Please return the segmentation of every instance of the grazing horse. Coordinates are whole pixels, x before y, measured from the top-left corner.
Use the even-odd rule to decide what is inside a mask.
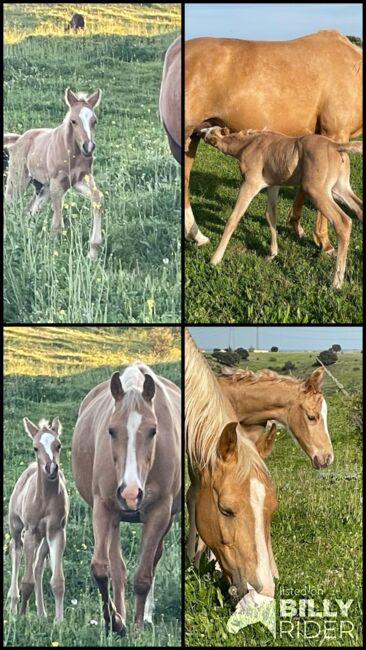
[[[170,148],[173,155],[177,162],[181,164],[182,160],[181,139],[181,70],[182,66],[181,47],[181,36],[179,36],[169,47],[166,53],[163,68],[163,74],[160,91],[159,106],[160,117],[167,134]]]
[[[80,29],[82,29],[83,30],[85,26],[85,22],[84,18],[81,14],[75,13],[72,17],[70,21],[70,22],[65,25],[64,30],[66,32],[72,29],[76,32]]]
[[[185,45],[185,225],[186,237],[202,245],[209,241],[200,231],[195,221],[188,195],[190,174],[199,141],[194,133],[197,126],[206,120],[212,125],[226,126],[233,131],[268,128],[290,136],[296,136],[312,133],[322,134],[338,142],[347,142],[362,131],[362,50],[337,31],[333,30],[322,30],[317,33],[288,41],[253,41],[219,38],[198,38],[187,41]],[[314,233],[315,242],[326,252],[334,252],[327,235],[327,221],[319,212]],[[297,236],[302,236],[303,231],[299,223],[305,193],[299,190],[290,215],[290,221]]]
[[[65,101],[69,109],[61,125],[55,128],[41,128],[28,130],[22,135],[4,134],[4,146],[8,147],[10,155],[8,174],[5,193],[5,202],[11,202],[23,193],[32,180],[36,183],[36,190],[28,208],[33,216],[51,199],[53,214],[51,230],[52,235],[60,234],[63,228],[62,209],[63,196],[69,188],[73,188],[91,201],[94,224],[90,242],[90,258],[95,259],[102,241],[101,228],[101,216],[102,194],[98,189],[92,175],[93,152],[95,148],[93,137],[93,131],[96,121],[94,110],[99,104],[101,99],[101,90],[98,90],[88,97],[81,94],[74,94],[68,87],[65,92]]]
[[[234,210],[228,220],[218,248],[210,260],[214,265],[221,261],[231,236],[252,200],[263,188],[268,188],[268,208],[266,216],[271,230],[271,259],[278,254],[276,226],[276,200],[278,186],[299,185],[317,207],[334,226],[338,240],[338,253],[333,288],[341,288],[344,278],[352,222],[350,218],[334,200],[340,200],[354,210],[358,218],[362,221],[362,202],[352,190],[350,183],[350,162],[346,152],[362,153],[362,142],[354,142],[338,144],[324,136],[312,134],[295,138],[267,130],[257,131],[252,130],[230,133],[227,127],[208,127],[199,131],[207,142],[224,153],[233,156],[239,160],[241,174],[243,178]]]
[[[18,577],[21,558],[24,550],[25,562],[25,569],[21,584],[21,614],[26,613],[28,600],[35,589],[37,613],[39,617],[47,616],[44,605],[42,584],[45,560],[49,554],[52,572],[51,587],[55,600],[56,622],[61,622],[63,617],[64,582],[63,565],[63,556],[66,540],[66,526],[69,509],[69,501],[64,476],[59,467],[61,424],[56,416],[51,425],[45,420],[41,420],[38,427],[27,418],[23,419],[25,429],[32,440],[38,462],[30,464],[17,481],[11,496],[9,506],[9,526],[11,538],[9,546],[12,564],[11,586],[9,591],[11,612],[16,613],[19,596],[18,585]]]
[[[271,547],[270,532],[271,517],[276,505],[276,494],[267,469],[252,442],[245,437],[232,406],[222,392],[216,378],[186,329],[185,336],[185,417],[188,464],[191,485],[187,493],[187,501],[190,523],[187,551],[189,559],[194,559],[197,529],[201,539],[213,552],[231,585],[229,592],[233,599],[240,600],[248,593],[248,582],[263,597],[274,597],[274,577],[278,575]]]
[[[217,380],[224,395],[229,400],[234,411],[247,436],[258,446],[263,445],[268,438],[268,434],[263,426],[263,422],[274,420],[288,429],[294,439],[311,460],[314,468],[318,469],[329,466],[333,461],[334,457],[332,445],[328,430],[327,417],[327,403],[321,391],[321,384],[324,372],[324,368],[317,368],[304,380],[281,375],[268,370],[264,370],[256,372],[238,370],[230,374],[226,373],[218,376]],[[265,455],[269,453],[268,448]]]
[[[92,389],[81,404],[72,442],[72,468],[77,488],[81,495],[92,508],[93,530],[95,543],[91,569],[102,596],[104,616],[107,628],[112,617],[112,630],[123,635],[126,629],[126,613],[124,596],[126,571],[120,548],[119,522],[138,522],[143,524],[139,564],[134,579],[135,605],[135,623],[142,628],[145,621],[152,623],[155,571],[163,550],[163,540],[171,525],[173,515],[181,509],[180,391],[176,385],[164,378],[155,375],[151,369],[141,363],[129,365],[122,373],[115,372],[110,379]],[[109,575],[113,586],[113,601],[109,595]]]

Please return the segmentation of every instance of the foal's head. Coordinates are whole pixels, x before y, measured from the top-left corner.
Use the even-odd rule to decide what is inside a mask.
[[[288,428],[305,453],[311,458],[314,467],[317,469],[328,466],[332,463],[334,458],[332,445],[328,430],[327,419],[327,405],[324,397],[321,391],[321,383],[323,378],[324,370],[322,367],[313,371],[308,378],[300,383],[298,391],[295,398],[289,405],[287,417]]]
[[[33,447],[37,457],[37,461],[39,466],[45,474],[49,481],[53,481],[57,479],[59,470],[59,457],[61,445],[59,438],[62,431],[61,423],[57,417],[53,419],[51,425],[45,420],[41,420],[38,426],[34,424],[25,416],[23,423],[26,431],[33,441]]]
[[[99,104],[101,99],[101,90],[99,89],[87,98],[82,98],[75,94],[68,87],[65,92],[65,101],[69,108],[69,111],[65,119],[70,129],[73,140],[77,145],[84,157],[91,157],[95,147],[95,143],[93,140],[93,132],[97,119],[94,110]]]
[[[115,402],[114,410],[109,423],[108,431],[110,436],[113,460],[116,473],[117,491],[116,496],[121,509],[127,511],[139,511],[143,500],[146,480],[154,461],[157,430],[157,421],[154,404],[155,388],[155,382],[151,375],[145,374],[142,389],[134,388],[124,391],[119,372],[115,372],[111,379],[111,392]]]
[[[239,439],[236,430],[238,424],[234,422],[227,425],[222,432],[217,447],[217,460],[213,468],[207,468],[201,473],[200,489],[196,506],[196,520],[199,533],[204,542],[211,548],[232,585],[232,596],[240,599],[248,590],[247,582],[258,591],[265,589],[268,595],[273,595],[274,586],[269,548],[269,540],[271,516],[276,506],[276,498],[275,489],[263,464],[251,443],[244,441],[241,434]],[[249,461],[248,471],[243,474],[243,460],[248,466],[248,459],[242,453],[251,455],[255,462]]]

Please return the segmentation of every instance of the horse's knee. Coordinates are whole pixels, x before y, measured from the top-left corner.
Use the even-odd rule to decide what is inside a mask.
[[[65,583],[64,579],[60,578],[55,579],[53,577],[50,582],[50,584],[54,597],[62,596],[64,595],[65,587]]]
[[[150,590],[152,582],[153,576],[145,572],[137,571],[134,578],[134,591],[136,595],[143,596],[147,596]]]
[[[33,593],[35,584],[34,581],[22,581],[21,584],[21,589],[22,599],[28,599],[32,593]]]
[[[102,192],[97,189],[94,189],[92,193],[92,201],[93,207],[97,209],[101,209],[103,205],[104,200],[104,196]]]

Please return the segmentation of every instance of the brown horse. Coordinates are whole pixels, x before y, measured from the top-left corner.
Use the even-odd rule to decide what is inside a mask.
[[[362,50],[337,31],[333,30],[323,30],[314,34],[288,41],[253,41],[218,38],[197,38],[186,42],[185,47],[185,223],[186,237],[204,245],[208,240],[200,231],[193,216],[188,194],[190,174],[199,141],[194,132],[197,126],[207,120],[213,125],[226,126],[233,131],[268,128],[293,137],[310,133],[320,133],[338,142],[348,142],[350,138],[362,132]],[[326,220],[319,212],[314,235],[315,242],[326,252],[332,252],[333,248],[328,239]],[[300,189],[293,205],[290,219],[296,235],[301,236],[303,231],[299,224],[304,195]]]
[[[90,243],[90,258],[95,259],[102,241],[101,228],[101,215],[102,193],[97,189],[92,173],[93,152],[95,148],[93,137],[93,131],[96,121],[94,109],[99,105],[102,91],[98,90],[88,97],[81,94],[74,94],[68,87],[65,92],[65,101],[69,109],[61,125],[53,129],[49,128],[30,129],[15,139],[13,134],[4,134],[4,146],[8,147],[10,155],[8,175],[5,193],[5,201],[11,202],[24,192],[32,180],[36,183],[36,190],[28,208],[33,216],[51,199],[53,214],[51,230],[52,235],[60,234],[63,228],[62,209],[63,196],[69,188],[73,188],[90,200],[94,219],[94,225]]]
[[[66,526],[69,509],[69,501],[63,474],[59,468],[59,464],[61,425],[58,418],[54,418],[51,425],[42,419],[37,427],[26,417],[23,421],[26,432],[32,440],[37,462],[30,464],[18,479],[11,496],[9,506],[10,552],[12,564],[11,586],[9,591],[11,612],[16,613],[19,596],[18,585],[18,577],[21,558],[24,550],[25,562],[25,569],[21,584],[21,613],[26,613],[28,601],[31,594],[35,590],[37,613],[39,617],[47,616],[44,605],[42,581],[45,559],[49,554],[52,572],[51,587],[55,599],[56,613],[55,620],[60,623],[63,619],[64,579],[63,568],[63,556],[66,540]]]
[[[274,576],[278,575],[271,547],[270,532],[271,517],[276,505],[275,490],[266,467],[253,444],[244,435],[231,404],[224,396],[214,375],[186,329],[185,338],[185,417],[188,466],[191,482],[187,495],[187,502],[190,524],[187,552],[190,559],[195,556],[196,534],[197,529],[202,540],[213,552],[231,585],[229,592],[235,599],[242,599],[248,592],[248,583],[263,596],[274,597]]]
[[[112,617],[112,629],[122,635],[126,629],[126,613],[124,596],[126,571],[120,548],[119,522],[141,522],[143,526],[139,565],[134,578],[135,606],[135,623],[139,626],[152,621],[155,570],[163,551],[163,540],[171,525],[173,516],[181,508],[180,411],[180,391],[176,385],[164,378],[156,375],[144,363],[129,365],[121,375],[118,371],[108,380],[92,389],[81,404],[72,442],[72,468],[77,488],[82,496],[92,508],[93,528],[95,545],[91,568],[102,596],[104,615],[107,627]],[[109,574],[113,584],[113,601],[109,595]]]
[[[221,390],[230,403],[247,436],[258,446],[262,440],[264,444],[268,436],[265,428],[258,426],[270,420],[275,420],[282,426],[286,427],[295,440],[311,460],[314,468],[318,469],[328,466],[333,462],[334,454],[328,430],[327,417],[327,404],[321,390],[321,384],[324,372],[324,368],[317,368],[304,380],[283,376],[268,370],[264,370],[254,373],[250,371],[237,371],[231,374],[222,374],[217,377]],[[268,448],[263,455],[268,455]]]
[[[182,67],[181,46],[181,35],[168,47],[164,61],[163,74],[160,91],[159,106],[160,116],[165,129],[166,130],[171,151],[175,159],[181,164],[182,160],[181,141],[181,71]]]
[[[238,159],[243,180],[241,184],[236,204],[232,213],[228,220],[222,237],[218,247],[211,259],[213,265],[221,261],[231,236],[252,200],[264,187],[268,188],[268,207],[266,216],[271,232],[271,259],[278,254],[276,226],[276,201],[278,186],[299,185],[317,207],[334,226],[339,242],[336,269],[333,282],[333,288],[340,288],[343,283],[352,222],[350,218],[334,200],[337,199],[355,211],[358,218],[362,221],[362,202],[353,191],[350,184],[350,162],[346,152],[362,153],[362,142],[336,143],[324,136],[312,134],[295,138],[267,130],[259,131],[252,130],[230,133],[227,127],[210,127],[199,130],[205,141],[221,151]]]

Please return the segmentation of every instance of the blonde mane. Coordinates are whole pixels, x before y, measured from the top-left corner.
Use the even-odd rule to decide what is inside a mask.
[[[206,467],[213,469],[217,460],[217,447],[220,436],[225,426],[230,422],[238,421],[231,405],[222,393],[216,378],[203,356],[196,346],[190,334],[186,328],[185,333],[185,425],[188,455],[192,463],[202,470]],[[254,445],[245,438],[244,434],[238,436],[237,450],[238,454],[237,469],[237,478],[244,481],[253,465],[257,470],[268,474],[268,470],[259,455]],[[240,423],[237,430],[240,434]]]
[[[275,383],[284,381],[299,384],[302,380],[291,376],[281,375],[273,371],[265,369],[254,372],[255,371],[248,370],[224,368],[222,373],[216,375],[221,378],[228,378],[236,383],[254,383],[264,381],[269,381]]]

